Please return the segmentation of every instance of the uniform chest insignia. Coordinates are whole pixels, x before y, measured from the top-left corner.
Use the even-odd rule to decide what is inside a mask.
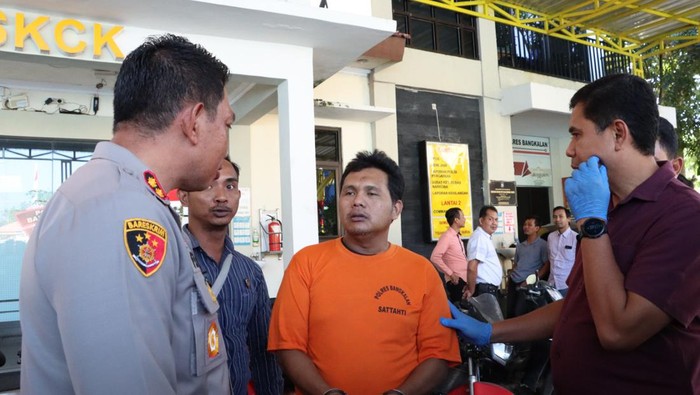
[[[155,174],[149,170],[144,172],[144,179],[149,188],[161,199],[165,199],[166,195]]]
[[[217,298],[212,289],[211,286],[210,287],[207,283],[207,289],[209,294],[211,298],[214,303],[218,303]]]
[[[208,348],[207,346],[208,354],[209,358],[215,358],[219,353],[219,330],[218,326],[216,322],[212,322],[209,327],[207,334],[207,342]]]
[[[161,266],[164,260],[167,249],[167,232],[165,228],[157,223],[146,219],[138,218],[132,218],[124,221],[124,240],[128,255],[137,269],[146,277],[153,275]]]

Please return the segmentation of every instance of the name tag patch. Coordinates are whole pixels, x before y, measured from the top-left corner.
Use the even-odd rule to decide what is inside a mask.
[[[219,330],[217,324],[214,322],[212,322],[209,327],[207,336],[208,354],[209,358],[215,358],[219,353]]]

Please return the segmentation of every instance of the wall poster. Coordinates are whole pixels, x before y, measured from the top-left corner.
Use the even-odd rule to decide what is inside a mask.
[[[441,235],[448,227],[445,215],[446,210],[452,207],[457,207],[461,208],[466,218],[466,224],[461,233],[463,238],[468,238],[471,234],[473,229],[472,218],[468,144],[462,144],[433,142],[425,141],[425,158],[428,192],[428,205],[430,212],[429,217],[431,241],[437,241]]]

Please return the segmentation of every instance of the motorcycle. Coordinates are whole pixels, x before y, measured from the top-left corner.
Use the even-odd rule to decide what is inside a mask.
[[[495,374],[508,365],[513,353],[513,345],[501,343],[494,343],[484,346],[477,346],[460,339],[460,351],[463,363],[459,366],[450,368],[447,379],[432,392],[436,395],[462,395],[467,393],[474,395],[513,395],[511,391],[490,381],[499,381]],[[486,293],[475,297],[471,297],[463,301],[459,307],[464,313],[484,322],[494,323],[503,320],[503,315],[497,299],[494,295]],[[489,381],[481,381],[488,378]]]
[[[538,342],[513,344],[493,343],[486,346],[476,346],[460,339],[460,348],[463,364],[450,369],[447,379],[432,393],[436,395],[462,395],[468,393],[474,395],[499,395],[529,393],[535,393],[541,395],[549,395],[553,394],[549,361],[549,346],[552,340],[545,340]],[[482,294],[462,301],[458,307],[466,314],[483,322],[493,323],[503,320],[503,315],[496,297],[490,294]],[[544,281],[538,281],[534,274],[526,279],[526,285],[521,291],[525,293],[526,305],[526,313],[562,298],[558,291]],[[526,384],[524,389],[522,383]]]
[[[520,384],[515,394],[522,395],[536,394],[541,395],[553,395],[553,390],[549,360],[549,355],[551,344],[551,338],[532,342],[517,344],[516,348],[521,356],[525,361],[523,370],[516,380]],[[563,298],[560,292],[545,281],[537,279],[536,275],[532,274],[526,280],[526,285],[519,290],[522,294],[524,301],[524,306],[521,313],[525,314]]]

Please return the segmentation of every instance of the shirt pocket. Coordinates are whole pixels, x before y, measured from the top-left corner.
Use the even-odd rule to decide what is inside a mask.
[[[194,335],[194,347],[191,366],[193,376],[201,376],[206,374],[226,361],[226,350],[223,339],[223,336],[218,318],[218,304],[208,285],[205,281],[200,269],[195,267],[195,289],[192,290],[191,299],[192,317],[191,315]]]
[[[575,251],[576,253],[575,243],[570,244],[572,245],[565,245],[563,249],[563,256],[565,260],[569,262],[573,262],[575,259]]]

